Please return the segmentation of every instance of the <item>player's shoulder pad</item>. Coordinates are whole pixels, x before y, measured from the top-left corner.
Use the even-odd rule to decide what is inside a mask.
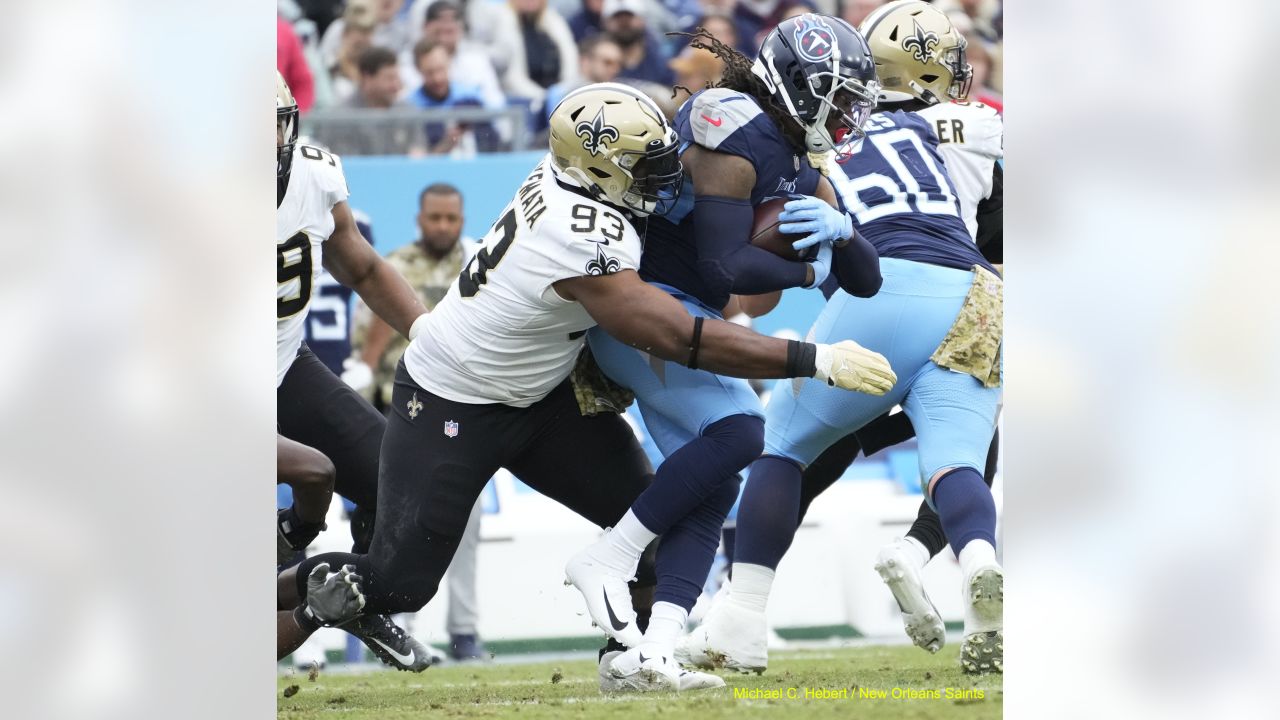
[[[976,101],[941,103],[916,112],[933,124],[939,121],[959,121],[963,127],[963,144],[968,150],[993,157],[1003,157],[1003,120],[1001,115],[992,107]]]
[[[755,99],[743,93],[724,88],[711,88],[698,93],[688,102],[689,120],[694,143],[715,151],[730,137],[764,113]]]
[[[300,163],[304,165],[305,171],[312,179],[313,183],[330,196],[330,205],[346,200],[349,195],[340,157],[336,154],[324,149],[310,145],[301,144],[294,160],[294,171],[296,172]]]
[[[623,212],[598,201],[579,196],[564,199],[554,211],[561,217],[545,217],[534,230],[537,234],[552,241],[558,248],[556,259],[574,275],[600,275],[638,268],[642,250],[639,235]]]

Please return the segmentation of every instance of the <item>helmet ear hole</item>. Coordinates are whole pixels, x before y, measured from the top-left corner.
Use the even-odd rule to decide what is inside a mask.
[[[601,179],[607,179],[611,176],[596,167],[592,166],[587,169],[597,177]]]
[[[935,82],[938,78],[938,76],[934,74],[921,75],[920,79],[926,83],[931,83]]]

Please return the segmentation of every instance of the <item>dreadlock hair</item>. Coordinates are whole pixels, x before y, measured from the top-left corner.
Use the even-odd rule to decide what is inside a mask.
[[[670,32],[666,35],[690,38],[689,47],[707,50],[724,63],[724,70],[720,81],[715,83],[708,82],[704,88],[724,88],[744,93],[754,98],[765,113],[774,123],[784,138],[801,153],[806,153],[803,127],[783,108],[775,103],[767,87],[752,71],[753,61],[734,48],[725,44],[713,36],[704,27],[698,26],[691,32]],[[677,84],[672,91],[673,98],[681,88],[692,95],[693,91]]]

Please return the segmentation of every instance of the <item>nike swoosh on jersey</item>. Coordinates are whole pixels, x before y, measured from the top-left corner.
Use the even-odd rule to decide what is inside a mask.
[[[627,623],[620,621],[613,610],[606,592],[602,591],[604,601],[611,625],[615,631],[620,631],[627,627]]]
[[[716,118],[714,119],[704,114],[701,116],[705,121],[719,128],[722,124],[723,120],[722,118]]]
[[[403,655],[397,652],[376,638],[371,637],[370,639],[377,644],[398,661],[406,665],[412,665],[414,661],[414,656],[412,652],[407,655]]]

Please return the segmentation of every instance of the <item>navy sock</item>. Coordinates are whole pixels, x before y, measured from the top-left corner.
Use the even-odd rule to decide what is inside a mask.
[[[723,483],[696,508],[673,526],[662,536],[657,549],[657,561],[658,580],[654,597],[655,602],[668,602],[688,610],[692,608],[707,579],[720,538],[720,532],[726,516],[738,496],[738,483],[735,476],[733,481]]]
[[[970,540],[981,539],[995,545],[994,535],[996,520],[994,500],[979,471],[973,468],[961,467],[948,472],[934,485],[933,498],[943,528],[953,550],[957,555]]]
[[[754,416],[734,415],[720,420],[707,427],[702,434],[673,453],[660,465],[651,484],[633,503],[632,510],[645,527],[656,534],[665,536],[670,529],[726,483],[736,485],[736,474],[758,457],[763,447],[763,419]]]
[[[753,464],[738,509],[735,562],[760,565],[775,569],[792,542],[796,530],[801,498],[802,469],[794,461],[772,456],[764,456]]]
[[[722,536],[726,561],[730,569],[734,561],[736,537],[736,525],[734,526],[725,526],[722,530]]]

